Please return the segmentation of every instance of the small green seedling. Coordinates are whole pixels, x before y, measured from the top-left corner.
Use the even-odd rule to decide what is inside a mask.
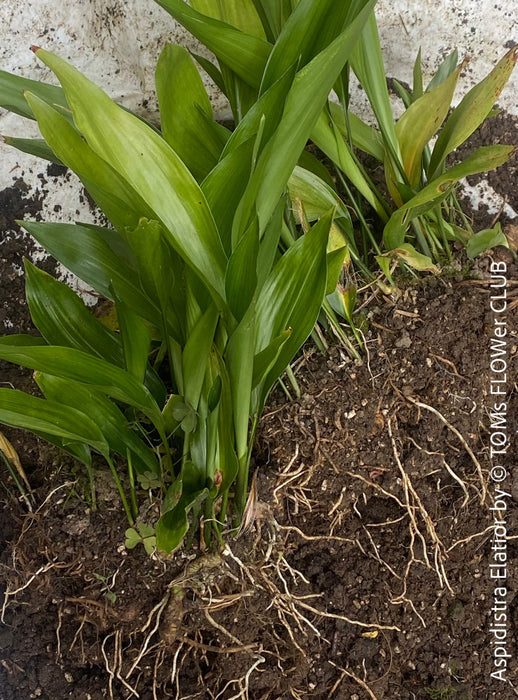
[[[128,549],[134,549],[138,544],[142,543],[147,553],[151,555],[154,551],[156,547],[156,536],[154,528],[144,523],[137,523],[135,527],[129,528],[125,531],[125,547]]]
[[[115,593],[111,590],[109,581],[111,577],[106,577],[98,573],[94,573],[93,575],[95,579],[96,579],[103,583],[103,593],[106,599],[113,605],[116,601],[117,597]]]

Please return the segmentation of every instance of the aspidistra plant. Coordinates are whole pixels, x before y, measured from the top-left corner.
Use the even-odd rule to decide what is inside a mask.
[[[115,477],[131,525],[138,513],[136,482],[162,492],[162,507],[156,528],[157,548],[170,552],[180,544],[192,521],[205,514],[205,536],[225,525],[231,493],[234,524],[239,522],[247,497],[248,472],[255,429],[270,390],[312,330],[326,293],[335,286],[338,273],[336,244],[330,244],[330,234],[341,214],[331,190],[299,171],[299,177],[318,194],[312,219],[317,222],[298,238],[289,183],[308,138],[375,2],[348,2],[348,19],[323,42],[309,42],[296,20],[317,10],[320,0],[301,0],[280,32],[262,75],[262,90],[232,133],[215,123],[198,73],[185,49],[168,45],[160,57],[156,77],[161,116],[161,132],[114,103],[103,91],[57,55],[34,46],[34,52],[56,75],[63,89],[16,81],[3,73],[3,105],[37,120],[43,141],[10,140],[12,144],[47,157],[74,170],[113,226],[106,228],[83,224],[21,222],[28,232],[61,263],[113,303],[117,320],[115,330],[98,320],[67,286],[27,263],[27,300],[41,338],[14,334],[0,339],[0,358],[32,368],[45,398],[33,397],[11,389],[0,389],[0,422],[28,429],[67,449],[91,469],[91,451],[104,455]],[[113,454],[122,456],[129,476],[121,478]],[[289,62],[283,47],[290,45]]]
[[[390,100],[375,14],[372,12],[350,57],[334,86],[339,102],[329,101],[311,132],[311,138],[334,164],[358,216],[363,237],[363,262],[353,244],[350,250],[357,264],[367,263],[370,251],[374,253],[383,270],[389,274],[390,257],[398,257],[414,268],[436,270],[432,262],[449,257],[451,240],[458,240],[468,244],[468,253],[507,242],[499,229],[474,235],[455,198],[454,187],[464,177],[493,169],[506,162],[513,153],[513,147],[499,145],[484,147],[454,167],[447,168],[446,158],[467,139],[491,112],[495,102],[510,76],[518,56],[516,46],[505,55],[486,78],[468,92],[448,117],[456,83],[464,64],[457,65],[457,52],[446,58],[425,89],[419,52],[414,68],[414,84],[412,92],[399,87],[405,106],[405,113],[396,121]],[[302,13],[292,12],[296,2],[272,2],[268,0],[229,0],[228,4],[213,0],[191,0],[190,6],[183,0],[155,0],[213,51],[218,60],[218,67],[200,58],[202,64],[229,97],[235,119],[239,120],[250,102],[268,83],[268,64],[274,52],[273,46],[284,26],[296,27],[306,38],[306,47],[318,45],[339,30],[351,10],[351,4],[326,0]],[[349,109],[349,71],[353,69],[370,101],[378,127],[370,127]],[[368,153],[383,164],[391,201],[387,201],[369,177],[356,154],[356,149]],[[384,229],[382,239],[364,222],[361,204],[352,193],[351,185],[375,211]],[[298,46],[276,42],[276,50],[284,54],[286,65],[297,56],[303,62],[304,50],[297,54]],[[444,124],[435,145],[433,139]],[[216,26],[221,29],[221,34],[211,31]]]

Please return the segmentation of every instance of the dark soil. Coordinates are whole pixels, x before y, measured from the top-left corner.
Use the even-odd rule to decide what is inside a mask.
[[[494,584],[490,579],[493,487],[482,504],[483,490],[489,481],[489,341],[494,323],[489,308],[488,256],[469,269],[432,279],[390,296],[364,294],[369,327],[364,362],[354,363],[336,346],[325,358],[308,345],[295,367],[302,398],[291,402],[274,392],[258,433],[255,455],[257,501],[251,526],[221,554],[207,553],[198,544],[169,558],[148,557],[141,546],[128,552],[124,546],[125,518],[109,476],[98,468],[98,511],[90,512],[83,472],[39,440],[6,428],[33,488],[34,510],[30,514],[1,464],[0,585],[4,595],[0,633],[0,700],[62,700],[197,698],[268,700],[295,699],[480,700],[516,697],[518,693],[517,590],[518,483],[511,472],[516,446],[509,450],[508,508],[507,649],[511,655],[505,683],[490,678],[493,668],[490,626]],[[36,217],[40,200],[18,183],[0,195],[2,313],[7,332],[31,332],[18,266],[31,243],[15,233],[13,221],[31,209]],[[517,433],[518,268],[507,251],[496,251],[494,259],[508,261],[509,436]],[[1,363],[0,383],[28,389],[31,376]]]

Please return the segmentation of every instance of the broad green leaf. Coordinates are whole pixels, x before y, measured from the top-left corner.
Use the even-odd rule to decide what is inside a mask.
[[[63,439],[87,444],[105,456],[109,454],[108,445],[102,433],[95,423],[85,413],[53,401],[38,398],[14,389],[0,388],[0,422],[13,427],[25,429],[43,433]]]
[[[437,196],[441,194],[449,187],[455,184],[461,179],[468,176],[492,170],[504,164],[513,154],[516,150],[516,146],[495,145],[481,147],[460,163],[439,176],[424,188],[411,200],[404,204],[403,209],[408,210],[432,200]]]
[[[205,312],[198,321],[189,336],[182,354],[182,359],[184,390],[185,401],[195,409],[198,405],[206,371],[206,366],[219,317],[217,310],[212,304]]]
[[[225,362],[228,372],[231,395],[232,407],[231,415],[233,416],[237,457],[240,462],[245,459],[248,449],[248,440],[249,418],[251,411],[251,396],[253,376],[256,314],[255,298],[249,306],[247,311],[230,338],[226,349]]]
[[[319,177],[313,173],[296,165],[288,183],[288,191],[292,200],[300,200],[303,206],[305,215],[308,221],[312,222],[318,219],[325,214],[332,208],[336,208],[336,217],[340,217],[347,221],[350,221],[350,215],[343,202],[333,189]],[[294,211],[297,222],[300,223],[300,218],[297,218],[297,210],[294,206]],[[352,222],[349,229],[352,235]]]
[[[254,357],[252,387],[253,389],[265,379],[273,367],[278,358],[281,348],[290,337],[292,333],[292,329],[287,329],[276,338],[274,338],[268,346]]]
[[[208,493],[208,489],[203,489],[198,492],[183,494],[175,507],[162,515],[158,522],[156,530],[156,545],[158,550],[170,553],[176,549],[181,543],[189,528],[188,515],[190,511],[207,497]]]
[[[70,121],[71,115],[63,89],[61,87],[48,84],[40,81],[36,81],[20,77],[5,71],[0,71],[0,107],[24,117],[31,119],[35,118],[31,108],[25,98],[24,94],[28,91],[37,96],[48,104],[59,108],[61,113],[67,114]]]
[[[254,104],[257,98],[257,92],[256,88],[252,87],[229,68],[225,64],[220,61],[220,66],[224,84],[224,93],[229,101],[235,123],[239,123]]]
[[[318,53],[318,49],[315,45],[320,43],[318,39],[324,39],[326,25],[329,20],[333,21],[335,31],[331,39],[335,39],[341,28],[339,13],[347,12],[348,2],[341,2],[338,6],[335,0],[300,0],[296,7],[287,20],[280,33],[267,62],[261,84],[261,92],[265,92],[277,80],[293,65],[297,63],[300,68],[304,66]],[[323,45],[328,46],[331,40],[326,40]]]
[[[274,134],[282,117],[287,95],[293,82],[296,73],[294,64],[259,98],[236,128],[229,139],[222,154],[222,159],[243,144],[257,138],[258,133],[262,128],[262,145],[268,142]]]
[[[116,310],[120,331],[126,370],[139,382],[143,382],[148,362],[148,354],[150,349],[151,337],[151,331],[148,325],[126,304],[120,300],[116,300]]]
[[[145,294],[160,310],[161,322],[157,324],[162,329],[164,336],[171,335],[179,342],[183,342],[184,334],[184,321],[182,312],[185,302],[185,291],[184,287],[185,265],[183,261],[167,241],[163,233],[162,225],[156,221],[150,221],[143,218],[135,229],[126,231],[126,240],[132,251],[141,287]],[[173,298],[175,303],[170,303]],[[126,301],[128,305],[133,306]]]
[[[413,102],[397,122],[396,131],[400,148],[402,161],[410,186],[415,188],[419,185],[422,171],[422,155],[426,146],[442,124],[448,113],[458,78],[463,67],[462,63],[449,77],[434,89],[427,92]]]
[[[49,345],[57,345],[75,348],[96,356],[120,367],[124,367],[124,357],[119,338],[92,314],[85,306],[79,297],[65,284],[56,280],[27,261],[25,261],[26,279],[26,294],[31,314],[32,320]],[[165,400],[165,389],[160,379],[147,363],[147,357],[142,372],[144,382],[160,405]]]
[[[231,248],[232,228],[236,210],[248,183],[252,167],[252,160],[255,138],[251,137],[248,141],[240,144],[225,155],[202,183],[202,189],[207,199],[219,231],[226,252],[230,256]]]
[[[218,59],[252,87],[258,88],[265,65],[271,50],[271,45],[263,39],[243,32],[227,23],[204,15],[195,10],[182,0],[156,0],[156,2],[168,12],[190,32],[214,53]]]
[[[292,206],[287,194],[280,199],[277,208],[269,221],[260,243],[257,261],[257,294],[259,295],[266,280],[270,274],[276,260],[279,256],[279,242],[283,233],[286,230],[287,226],[284,220],[285,214],[289,215],[287,209]]]
[[[27,93],[26,97],[34,113],[43,136],[53,151],[62,162],[76,173],[97,203],[116,227],[135,226],[140,216],[150,216],[150,210],[133,189],[115,170],[92,150],[72,125],[54,109],[32,94]]]
[[[119,339],[89,311],[75,292],[62,282],[58,281],[26,260],[25,264],[26,282],[26,295],[33,322],[49,345],[57,345],[79,349],[120,366],[122,365],[123,357]]]
[[[482,230],[473,235],[467,242],[466,248],[468,257],[473,259],[487,250],[497,246],[503,246],[509,248],[509,243],[505,235],[502,230],[501,224],[498,222],[494,228]]]
[[[255,328],[255,355],[257,356],[285,331],[291,329],[291,335],[282,346],[278,357],[272,369],[254,393],[253,411],[261,410],[269,390],[292,359],[313,328],[324,298],[327,282],[326,250],[333,213],[329,212],[303,236],[281,257],[265,284],[257,304],[257,312]]]
[[[297,1],[298,0],[253,0],[254,5],[261,20],[267,38],[273,43],[280,33],[284,25]]]
[[[518,46],[515,46],[504,56],[487,77],[470,90],[451,114],[439,136],[433,150],[428,172],[429,179],[435,178],[439,173],[447,156],[460,145],[473,133],[489,114],[508,80],[518,59]]]
[[[63,164],[48,145],[44,139],[26,139],[7,136],[0,136],[0,141],[20,151],[49,161],[61,165]]]
[[[219,375],[221,378],[221,393],[218,414],[218,434],[217,449],[215,457],[215,462],[221,481],[219,488],[219,492],[223,494],[230,488],[236,477],[239,468],[239,464],[235,448],[236,443],[235,438],[235,426],[233,420],[233,409],[232,396],[230,382],[226,366],[220,356],[215,353],[219,367]],[[241,415],[240,420],[244,425],[244,419]]]
[[[143,411],[160,428],[162,424],[162,417],[156,402],[145,386],[138,382],[126,371],[112,364],[77,349],[54,346],[42,346],[29,336],[10,335],[0,338],[0,358],[34,370],[93,386],[104,393]]]
[[[97,390],[80,383],[47,374],[36,373],[36,380],[43,393],[48,399],[68,407],[82,411],[87,415],[95,418],[95,422],[102,433],[109,446],[111,451],[119,453],[123,458],[127,458],[127,449],[134,455],[133,463],[138,473],[151,472],[156,475],[160,472],[160,467],[154,454],[150,447],[143,442],[129,426],[126,418],[119,408],[109,399]]]
[[[224,144],[216,131],[209,128],[213,117],[211,105],[207,93],[197,69],[188,51],[182,47],[168,44],[162,51],[157,65],[155,77],[160,113],[162,133],[165,139],[187,166],[199,182],[213,169],[219,158]]]
[[[273,340],[290,327],[296,332],[295,324],[291,322],[294,313],[303,320],[306,313],[304,301],[308,295],[308,291],[318,297],[318,288],[322,286],[322,277],[325,283],[326,250],[333,214],[332,210],[294,243],[281,257],[267,279],[257,303],[255,334],[255,351],[256,355],[269,345]],[[317,269],[322,273],[314,289],[309,280],[315,281]]]
[[[259,249],[259,241],[257,228],[253,223],[242,237],[229,260],[226,278],[226,296],[228,305],[237,321],[242,319],[251,302],[257,287],[257,260]]]
[[[220,297],[224,297],[224,274],[227,260],[209,208],[202,192],[187,168],[166,142],[147,125],[115,104],[103,91],[66,62],[49,52],[38,49],[37,56],[54,71],[62,84],[73,112],[75,123],[92,149],[105,160],[128,182],[163,222],[170,241],[184,259]]]
[[[248,34],[264,38],[264,31],[260,20],[254,5],[253,0],[225,0],[222,3],[221,0],[191,0],[191,5],[194,9],[203,14],[214,18],[222,20],[234,27]]]
[[[105,240],[102,229],[80,224],[65,224],[21,221],[20,223],[42,246],[68,269],[103,296],[114,301],[114,287],[119,295],[133,310],[143,317],[159,326],[161,322],[161,314],[156,305],[144,295],[139,285],[135,269],[129,266],[121,257],[117,256]]]

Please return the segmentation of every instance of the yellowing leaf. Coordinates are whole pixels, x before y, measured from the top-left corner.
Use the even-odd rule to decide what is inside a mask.
[[[417,187],[421,176],[421,160],[424,148],[435,134],[447,116],[458,78],[463,66],[462,64],[443,82],[434,89],[424,94],[413,103],[404,113],[396,124],[396,132],[400,147],[403,165],[411,187]]]

